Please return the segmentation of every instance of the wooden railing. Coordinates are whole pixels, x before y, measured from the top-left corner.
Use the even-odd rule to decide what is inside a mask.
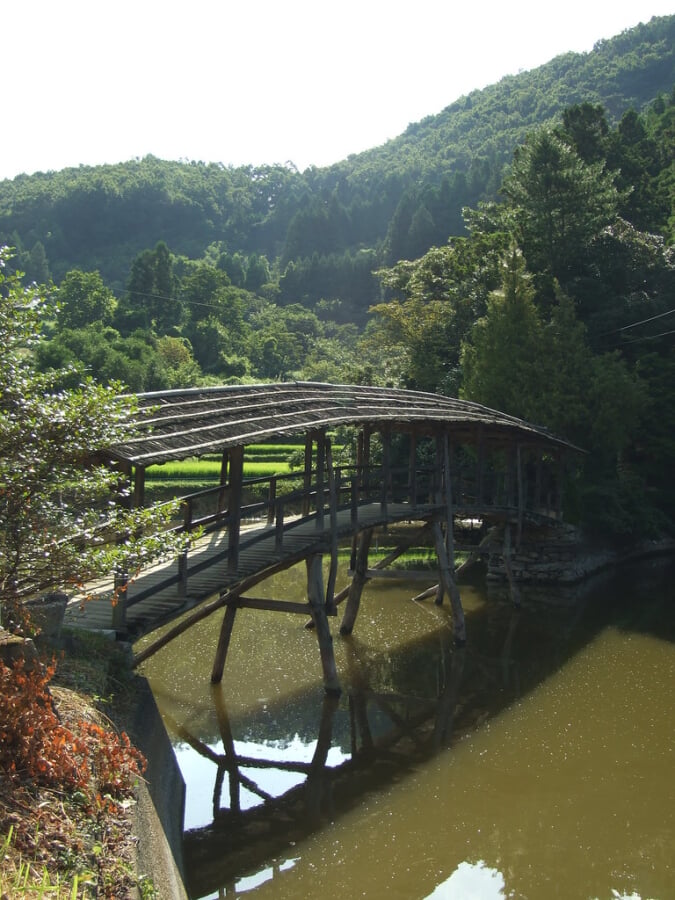
[[[325,531],[326,516],[330,517],[329,530],[334,531],[337,511],[349,509],[351,526],[356,532],[359,524],[359,506],[380,503],[385,518],[389,503],[406,503],[413,510],[422,504],[448,504],[441,473],[435,467],[418,467],[413,471],[408,467],[362,466],[334,466],[320,482],[315,471],[309,479],[301,472],[244,479],[241,505],[236,509],[230,509],[231,486],[226,484],[188,494],[181,498],[183,520],[174,526],[175,531],[190,536],[197,528],[203,532],[228,531],[227,546],[206,561],[191,564],[190,573],[226,560],[230,572],[237,570],[240,549],[264,539],[274,530],[274,554],[282,555],[284,547],[284,536],[290,528],[314,518],[319,531]],[[484,472],[478,480],[473,472],[457,468],[450,476],[451,491],[450,508],[458,512],[485,512],[491,509],[516,510],[519,504],[514,486],[502,472]],[[188,571],[188,541],[178,561],[178,573],[142,592],[134,592],[127,605],[138,603],[154,592],[177,582],[180,596],[186,596]],[[246,503],[252,491],[263,496]],[[522,500],[529,503],[533,498],[526,494]],[[255,523],[262,526],[254,530],[248,526]]]

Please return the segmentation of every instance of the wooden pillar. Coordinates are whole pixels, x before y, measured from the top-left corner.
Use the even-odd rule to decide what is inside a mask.
[[[326,438],[326,462],[329,486],[329,508],[331,543],[331,555],[329,573],[325,601],[327,615],[336,615],[336,606],[334,597],[338,563],[338,540],[337,517],[338,493],[332,455],[332,449],[330,440]]]
[[[309,515],[310,507],[310,499],[309,495],[311,490],[312,476],[312,459],[313,437],[312,433],[308,433],[305,437],[304,460],[304,473],[303,480],[304,494],[302,506],[302,515],[305,516]]]
[[[441,435],[438,432],[435,437],[435,473],[434,477],[435,489],[435,495],[432,500],[436,506],[441,506],[443,502],[443,448]],[[445,588],[443,580],[439,578],[439,582],[436,588],[435,604],[440,607],[443,603]],[[446,544],[446,556],[447,554],[447,542]]]
[[[446,549],[450,571],[454,572],[455,567],[454,546],[454,520],[452,486],[452,481],[450,468],[451,462],[451,448],[447,431],[443,436],[443,452],[444,478],[446,513]]]
[[[410,436],[408,471],[408,478],[409,500],[412,507],[416,509],[417,503],[417,435],[414,430]]]
[[[542,453],[540,449],[537,449],[536,467],[535,476],[535,484],[534,507],[537,512],[541,509],[542,501]]]
[[[326,614],[323,581],[322,554],[314,554],[306,559],[307,579],[307,593],[318,640],[324,681],[325,692],[330,695],[339,696],[341,692],[334,656],[333,641]]]
[[[232,447],[230,454],[230,506],[228,547],[229,551],[228,570],[235,573],[238,566],[238,561],[240,534],[241,509],[243,486],[243,468],[244,446]]]
[[[347,603],[340,630],[341,635],[348,635],[352,633],[358,612],[363,588],[367,580],[368,558],[370,545],[372,538],[373,528],[363,530],[359,538],[355,563],[353,567],[353,576],[348,595]]]
[[[564,456],[562,451],[558,449],[557,454],[558,471],[557,476],[557,505],[556,512],[558,519],[562,519],[563,495],[564,471]]]
[[[387,515],[387,506],[391,496],[391,433],[389,428],[384,428],[381,432],[383,450],[382,465],[382,474],[381,497],[380,501],[383,514]]]
[[[483,428],[479,425],[478,433],[476,475],[476,505],[480,507],[483,501],[484,481],[485,445]]]
[[[462,647],[466,642],[466,628],[460,593],[448,565],[445,543],[439,522],[437,520],[432,523],[432,529],[439,565],[440,582],[450,599],[454,634],[456,644]]]
[[[236,602],[227,605],[221,628],[211,676],[211,683],[215,684],[221,681],[237,609]]]
[[[517,530],[516,546],[520,548],[522,538],[524,511],[524,505],[525,499],[522,453],[521,443],[518,443],[516,450],[517,484],[517,499],[518,507]]]
[[[360,430],[357,436],[356,461],[356,481],[352,483],[351,508],[351,524],[353,531],[351,550],[350,568],[353,572],[356,564],[358,519],[358,506],[364,486],[364,459],[365,441],[364,430]]]
[[[132,504],[133,508],[142,508],[144,505],[145,479],[145,466],[141,465],[136,465],[134,471],[134,484]]]
[[[316,507],[317,511],[316,524],[317,531],[322,531],[324,526],[324,501],[325,479],[325,468],[326,434],[323,429],[317,435],[316,488]]]
[[[506,464],[505,477],[505,505],[509,510],[513,505],[513,472],[514,468],[513,449],[510,444],[505,451]]]
[[[229,452],[226,448],[222,454],[221,460],[220,477],[219,482],[221,489],[218,493],[217,498],[217,507],[216,512],[220,513],[227,508],[227,491],[229,460]]]
[[[363,431],[363,444],[362,461],[363,473],[362,482],[363,490],[366,496],[368,495],[370,484],[370,475],[369,470],[371,458],[371,429],[369,425],[365,425]]]

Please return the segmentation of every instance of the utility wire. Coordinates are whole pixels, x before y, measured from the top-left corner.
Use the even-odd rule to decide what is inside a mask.
[[[622,343],[618,346],[624,347],[635,343],[642,342],[650,340],[654,340],[668,335],[675,334],[675,329],[655,335],[651,335],[633,339],[633,340]]]
[[[598,337],[602,337],[618,333],[656,320],[675,313],[675,309],[672,309],[665,312],[637,322],[632,323],[598,335]]]

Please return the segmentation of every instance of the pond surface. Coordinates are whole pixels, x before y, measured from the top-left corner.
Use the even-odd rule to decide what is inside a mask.
[[[453,648],[449,607],[410,601],[424,587],[418,582],[369,582],[352,638],[338,636],[339,619],[330,620],[343,693],[338,702],[324,698],[317,640],[299,616],[244,610],[238,613],[222,685],[209,685],[221,615],[198,624],[144,664],[186,783],[184,863],[190,897],[306,898],[326,894],[345,897],[390,898],[670,898],[675,897],[675,563],[660,558],[624,569],[569,590],[525,591],[523,608],[515,610],[500,589],[462,585],[469,637],[466,649]],[[305,597],[304,566],[279,575],[258,589],[258,595],[296,600]]]

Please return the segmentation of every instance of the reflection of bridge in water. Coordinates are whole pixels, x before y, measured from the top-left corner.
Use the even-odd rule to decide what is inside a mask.
[[[512,541],[518,543],[527,524],[560,521],[563,458],[570,445],[537,426],[478,405],[446,397],[396,389],[296,383],[175,391],[140,396],[140,412],[127,441],[109,453],[133,484],[133,503],[144,504],[146,466],[215,452],[221,453],[221,474],[218,486],[183,498],[184,522],[178,527],[188,536],[198,526],[206,534],[177,560],[142,573],[123,593],[116,607],[104,599],[88,603],[82,611],[72,603],[66,620],[87,627],[110,628],[133,637],[182,617],[136,657],[139,662],[200,619],[225,608],[211,681],[221,679],[237,610],[245,607],[310,615],[317,633],[326,691],[340,693],[328,620],[345,600],[340,633],[349,635],[354,627],[364,583],[372,574],[368,560],[374,530],[401,522],[418,522],[437,553],[438,573],[437,603],[449,596],[456,642],[465,641],[464,615],[455,576],[455,531],[457,523],[470,519],[499,525],[507,574]],[[297,475],[245,480],[243,466],[246,445],[289,436],[305,438],[304,467]],[[307,568],[307,601],[265,600],[247,595],[253,587],[272,574],[304,560]],[[357,429],[355,465],[335,466],[329,432],[340,426],[353,426]],[[339,542],[351,538],[351,585],[339,595],[335,591]],[[403,544],[379,565],[392,563],[409,545]],[[331,554],[328,578],[324,585],[322,555]]]
[[[352,637],[345,645],[344,693],[340,699],[311,692],[286,699],[261,712],[230,719],[221,687],[213,688],[216,725],[200,738],[163,711],[169,731],[180,744],[188,744],[212,773],[211,816],[207,824],[188,828],[184,834],[183,849],[186,884],[191,897],[209,896],[219,890],[237,896],[236,882],[266,870],[275,878],[284,876],[284,859],[302,855],[302,842],[359,806],[369,796],[393,786],[534,688],[590,640],[603,620],[604,612],[584,603],[584,594],[571,594],[569,602],[552,608],[546,617],[528,615],[526,592],[524,610],[505,602],[486,603],[468,613],[473,642],[467,648],[456,648],[446,627],[384,654]],[[294,775],[293,787],[279,783]]]

